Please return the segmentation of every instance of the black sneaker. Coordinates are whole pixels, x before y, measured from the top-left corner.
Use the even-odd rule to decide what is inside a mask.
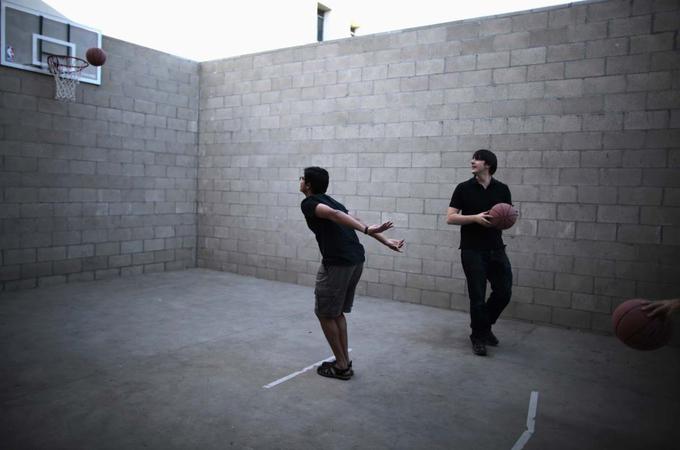
[[[484,341],[480,339],[472,339],[472,348],[475,355],[481,356],[485,356],[487,355],[487,351],[486,346]]]
[[[498,346],[499,342],[499,341],[496,336],[491,332],[493,331],[489,331],[485,337],[485,344],[491,346]]]

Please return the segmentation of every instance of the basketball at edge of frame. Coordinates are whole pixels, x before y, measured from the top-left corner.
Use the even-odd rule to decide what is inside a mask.
[[[488,213],[492,217],[490,221],[494,228],[502,230],[508,229],[514,225],[518,216],[518,211],[511,205],[507,203],[498,203],[491,208]]]
[[[96,66],[101,66],[105,63],[106,59],[106,53],[100,48],[96,47],[92,47],[87,50],[85,55],[87,60],[91,65]]]
[[[671,321],[660,317],[648,317],[646,312],[641,309],[646,302],[644,299],[631,299],[625,301],[616,307],[612,315],[612,323],[614,332],[621,342],[630,347],[637,350],[654,350],[664,346],[670,341],[672,332]]]

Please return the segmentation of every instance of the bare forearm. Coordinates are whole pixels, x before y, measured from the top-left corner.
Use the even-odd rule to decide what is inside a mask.
[[[476,222],[475,215],[470,215],[468,216],[457,213],[455,214],[449,214],[447,217],[447,224],[452,225],[464,225],[471,224]]]
[[[371,236],[381,243],[385,245],[389,245],[388,239],[380,233],[375,233],[377,234],[372,234]]]
[[[339,210],[335,210],[330,219],[335,222],[363,233],[367,226],[354,217]]]

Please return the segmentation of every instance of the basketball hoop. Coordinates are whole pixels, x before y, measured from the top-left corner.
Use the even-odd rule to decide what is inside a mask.
[[[47,59],[47,63],[50,71],[54,76],[56,85],[55,96],[56,100],[68,102],[74,102],[76,99],[76,88],[79,82],[79,77],[82,70],[89,66],[89,63],[83,59],[77,57],[62,55],[50,55]]]

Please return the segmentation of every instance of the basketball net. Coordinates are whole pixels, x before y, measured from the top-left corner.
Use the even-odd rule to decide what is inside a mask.
[[[55,99],[59,101],[72,102],[76,101],[76,88],[79,83],[80,74],[89,64],[84,60],[76,57],[61,55],[50,55],[47,59],[48,66],[50,71],[54,76],[56,85],[55,94]]]

